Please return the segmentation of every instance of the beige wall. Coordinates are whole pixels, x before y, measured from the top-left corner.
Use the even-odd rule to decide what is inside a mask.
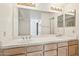
[[[11,11],[13,11],[12,4],[3,3],[1,4],[0,5],[0,40],[3,40],[12,39],[12,19],[13,21],[12,17],[13,18],[12,14],[13,16],[13,12]]]

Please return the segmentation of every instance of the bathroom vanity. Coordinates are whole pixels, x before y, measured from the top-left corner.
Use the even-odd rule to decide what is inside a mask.
[[[28,44],[26,41],[25,43],[21,42],[16,44],[12,43],[12,44],[9,43],[5,45],[4,44],[0,50],[0,54],[3,56],[77,56],[78,54],[78,43],[77,39],[72,39],[62,40],[62,38],[60,42],[60,39],[56,39],[56,37],[54,41],[53,39],[55,38],[53,38],[49,40],[45,39],[47,40],[44,39],[44,40],[39,39],[41,40],[38,39],[37,41],[28,41]]]

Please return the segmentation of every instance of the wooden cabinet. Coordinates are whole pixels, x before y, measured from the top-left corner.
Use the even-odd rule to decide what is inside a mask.
[[[0,49],[0,56],[3,56],[3,50]]]
[[[77,56],[78,54],[78,41],[76,40],[73,40],[66,42],[52,43],[41,45],[35,45],[24,47],[19,47],[11,48],[0,50],[0,55],[9,56],[58,56],[56,55],[61,56]]]
[[[78,50],[77,45],[71,45],[73,46],[69,46],[69,56],[77,56],[78,54]]]
[[[72,40],[68,42],[69,47],[71,45],[77,45],[78,43],[78,41],[76,40]]]
[[[58,48],[58,56],[68,56],[68,47],[60,47],[62,48]]]
[[[43,56],[43,52],[41,51],[37,51],[39,52],[35,52],[27,53],[27,56]]]
[[[52,50],[44,52],[44,56],[57,56],[57,50]]]
[[[71,41],[67,42],[69,43],[69,56],[77,56],[78,54],[78,41],[76,40]]]
[[[68,42],[59,42],[58,45],[58,47],[63,47],[68,46]]]
[[[20,47],[22,48],[17,47],[19,48],[12,48],[3,50],[3,54],[6,56],[12,56],[21,55],[25,55],[26,51],[27,50],[23,47],[24,48]]]
[[[55,43],[52,43],[44,45],[44,49],[45,51],[55,49],[57,49],[57,44]]]
[[[27,56],[43,56],[43,45],[38,45],[34,46],[31,46],[27,47]]]
[[[58,56],[67,56],[68,54],[68,42],[62,42],[58,43]]]
[[[27,52],[31,52],[38,51],[42,51],[43,49],[43,45],[37,45],[35,46],[28,46],[27,48]]]
[[[48,44],[44,45],[44,56],[57,56],[57,43],[50,43],[52,44]]]

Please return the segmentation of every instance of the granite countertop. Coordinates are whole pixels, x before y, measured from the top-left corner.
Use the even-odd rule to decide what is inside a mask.
[[[49,36],[47,37],[46,35],[46,37],[32,38],[28,40],[26,39],[27,40],[19,39],[15,39],[10,41],[9,39],[9,41],[5,41],[1,42],[1,47],[0,45],[1,49],[5,49],[17,47],[27,46],[36,45],[44,44],[51,43],[55,43],[67,41],[72,40],[77,40],[77,38],[75,37],[62,36],[62,37]]]

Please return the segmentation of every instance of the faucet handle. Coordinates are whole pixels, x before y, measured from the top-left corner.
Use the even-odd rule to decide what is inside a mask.
[[[74,33],[75,33],[75,30],[71,31]]]
[[[23,41],[24,39],[24,37],[22,36]]]
[[[28,36],[28,39],[32,38],[30,37],[32,36]]]
[[[25,38],[28,39],[27,35]]]
[[[24,40],[24,37],[23,38]]]
[[[31,39],[31,36],[29,36],[29,39]]]

